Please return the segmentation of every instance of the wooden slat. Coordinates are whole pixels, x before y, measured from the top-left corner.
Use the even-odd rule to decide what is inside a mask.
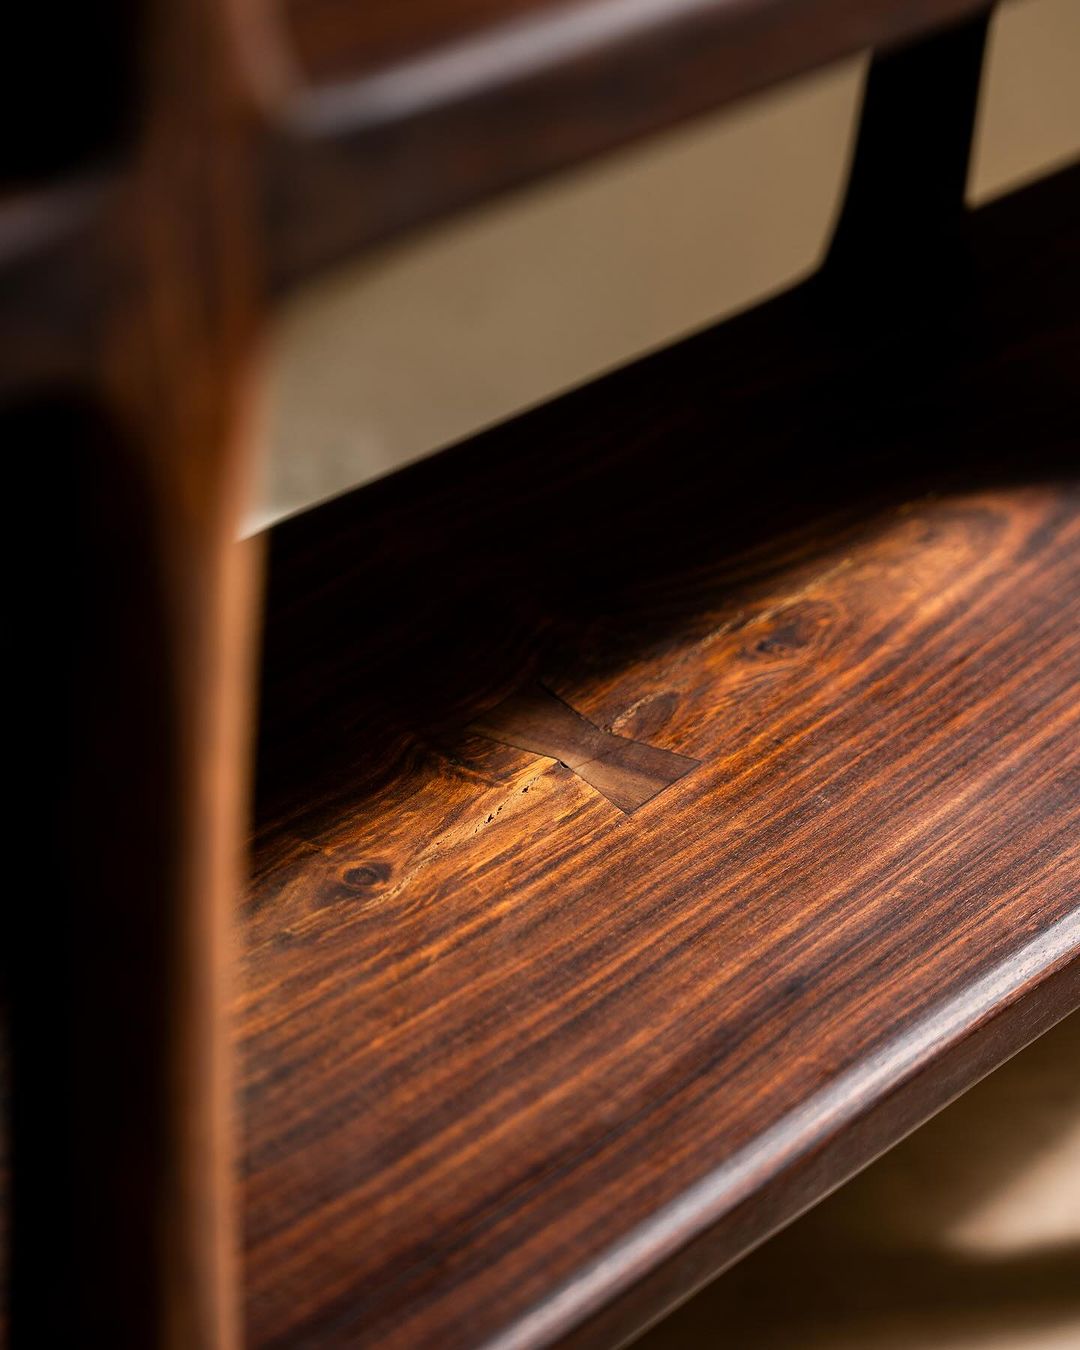
[[[970,221],[970,266],[927,307],[868,334],[838,307],[830,276],[425,464],[278,528],[273,535],[259,803],[238,1028],[244,1062],[247,1328],[253,1346],[534,1346],[567,1336],[602,1345],[631,1332],[835,1185],[1080,1001],[1080,433],[1076,403],[1078,178],[1074,171],[981,212]],[[537,680],[599,729],[700,761],[629,815],[556,758],[482,737]]]
[[[617,55],[622,45],[646,37],[662,45],[680,32],[736,45],[755,30],[786,49],[787,75],[819,62],[822,49],[842,43],[865,45],[907,37],[980,7],[947,0],[816,0],[808,7],[804,0],[414,0],[405,7],[393,0],[285,0],[285,28],[302,71],[314,83],[383,79],[404,82],[418,71],[434,75],[451,65],[460,71],[454,85],[464,92],[483,84],[508,84],[526,72],[586,60],[602,49]],[[432,84],[429,95],[436,97],[444,85]],[[804,10],[813,9],[813,34]]]

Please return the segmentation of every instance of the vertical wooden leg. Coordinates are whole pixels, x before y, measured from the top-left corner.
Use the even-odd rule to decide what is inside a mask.
[[[12,1343],[17,1346],[63,1345],[215,1350],[236,1344],[226,986],[230,919],[240,884],[241,813],[247,758],[252,549],[234,542],[230,509],[208,498],[194,511],[177,511],[177,484],[154,478],[151,458],[92,400],[51,398],[22,409],[10,428],[48,464],[39,498],[53,514],[41,534],[53,600],[31,668],[39,682],[30,706],[60,713],[56,763],[63,769],[41,801],[54,832],[41,886],[30,887],[19,905],[29,923],[12,963],[14,1116],[13,1120]],[[59,674],[62,695],[54,705],[43,687]]]
[[[824,270],[831,278],[845,278],[878,294],[901,295],[912,278],[946,250],[964,217],[964,197],[989,15],[983,14],[901,48],[874,57],[868,76],[846,196]]]
[[[93,263],[113,279],[80,356],[86,396],[45,399],[25,410],[20,443],[38,453],[45,472],[39,502],[67,501],[66,520],[49,532],[49,551],[62,559],[48,667],[64,672],[63,750],[69,769],[51,862],[48,902],[31,908],[38,959],[17,971],[15,1054],[14,1338],[18,1346],[108,1347],[112,1350],[230,1350],[237,1342],[234,1197],[227,1005],[230,925],[241,883],[242,802],[248,761],[253,550],[236,542],[247,464],[241,422],[260,291],[254,212],[252,120],[234,50],[231,6],[207,0],[151,0],[140,21],[140,101],[124,180],[98,225]]]
[[[956,351],[978,340],[978,293],[969,252],[965,192],[988,18],[985,14],[875,57],[869,71],[846,195],[825,263],[809,287],[817,323],[848,356],[843,377],[829,396],[835,416],[832,436],[858,447],[861,455],[882,465],[894,454],[906,459],[921,439],[924,401],[919,391],[931,391],[954,376]]]

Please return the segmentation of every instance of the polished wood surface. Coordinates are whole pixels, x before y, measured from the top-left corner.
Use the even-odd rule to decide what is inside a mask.
[[[964,219],[965,265],[892,323],[866,329],[833,272],[789,295],[424,464],[273,531],[253,885],[245,907],[244,991],[237,1008],[247,1129],[245,1183],[248,1334],[254,1346],[610,1344],[629,1334],[831,1188],[1080,1001],[1080,488],[1077,472],[1078,180],[1074,171]],[[517,749],[476,733],[519,715],[537,682],[602,731],[700,761],[628,815],[565,763],[555,741]]]
[[[1060,179],[969,221],[958,206],[982,35],[978,23],[925,49],[869,102],[850,211],[822,277],[791,296],[388,483],[276,531],[265,666],[260,795],[236,1024],[243,1069],[246,1314],[255,1345],[607,1343],[622,1338],[843,1178],[1077,1002],[1077,776],[1076,179]],[[967,0],[526,4],[517,11],[421,6],[401,41],[399,11],[376,9],[360,70],[297,69],[267,7],[160,2],[138,13],[109,4],[87,63],[110,88],[76,133],[50,121],[47,153],[7,163],[0,212],[0,382],[11,444],[45,448],[40,498],[57,504],[66,586],[51,636],[26,648],[69,675],[58,723],[70,773],[51,849],[64,897],[28,908],[36,931],[12,964],[14,1342],[223,1350],[236,1342],[225,984],[245,773],[253,552],[237,546],[255,329],[273,296],[357,249],[871,42],[888,48],[973,11]],[[929,212],[897,211],[862,167],[875,146],[901,150]],[[27,953],[50,953],[50,994]],[[42,44],[23,68],[40,90]],[[322,26],[319,0],[292,35]]]

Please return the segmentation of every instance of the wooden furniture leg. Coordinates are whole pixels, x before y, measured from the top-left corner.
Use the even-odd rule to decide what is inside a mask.
[[[908,293],[912,278],[956,241],[965,211],[964,198],[989,16],[983,13],[873,59],[867,81],[847,191],[821,279],[831,285],[850,277],[864,294],[869,283],[873,304],[894,303]],[[936,268],[933,281],[941,281],[944,269]]]
[[[153,6],[142,52],[142,101],[124,178],[105,203],[79,275],[109,279],[65,370],[12,413],[21,443],[40,453],[52,499],[66,502],[58,537],[67,585],[57,605],[69,617],[52,639],[55,667],[66,675],[62,745],[68,791],[57,821],[55,899],[31,913],[35,950],[51,954],[46,996],[36,968],[22,967],[13,982],[14,1173],[12,1333],[16,1346],[85,1345],[170,1350],[222,1350],[236,1343],[236,1248],[226,986],[231,918],[240,889],[254,547],[239,544],[256,267],[248,206],[250,118],[235,75],[224,13],[207,1]]]
[[[68,588],[57,606],[65,618],[46,645],[47,667],[64,672],[60,757],[67,794],[55,816],[50,902],[31,909],[29,950],[49,957],[18,965],[13,984],[14,1157],[12,1343],[215,1348],[232,1344],[235,1287],[227,1033],[222,1025],[232,903],[237,891],[246,716],[248,602],[254,550],[227,537],[233,522],[218,508],[203,522],[177,521],[141,454],[97,401],[53,398],[20,412],[21,429],[46,446],[67,482],[57,561]]]

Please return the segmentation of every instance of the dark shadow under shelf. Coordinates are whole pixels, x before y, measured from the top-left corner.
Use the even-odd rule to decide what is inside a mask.
[[[971,217],[969,265],[898,318],[841,300],[824,278],[390,479],[279,526],[272,535],[253,884],[243,912],[245,956],[237,1026],[243,1060],[248,1331],[253,1346],[529,1346],[570,1332],[607,1342],[637,1327],[831,1188],[1080,1001],[1080,371],[1080,179],[1073,170]],[[479,736],[469,725],[537,680],[599,728],[700,762],[630,814],[562,763]]]

